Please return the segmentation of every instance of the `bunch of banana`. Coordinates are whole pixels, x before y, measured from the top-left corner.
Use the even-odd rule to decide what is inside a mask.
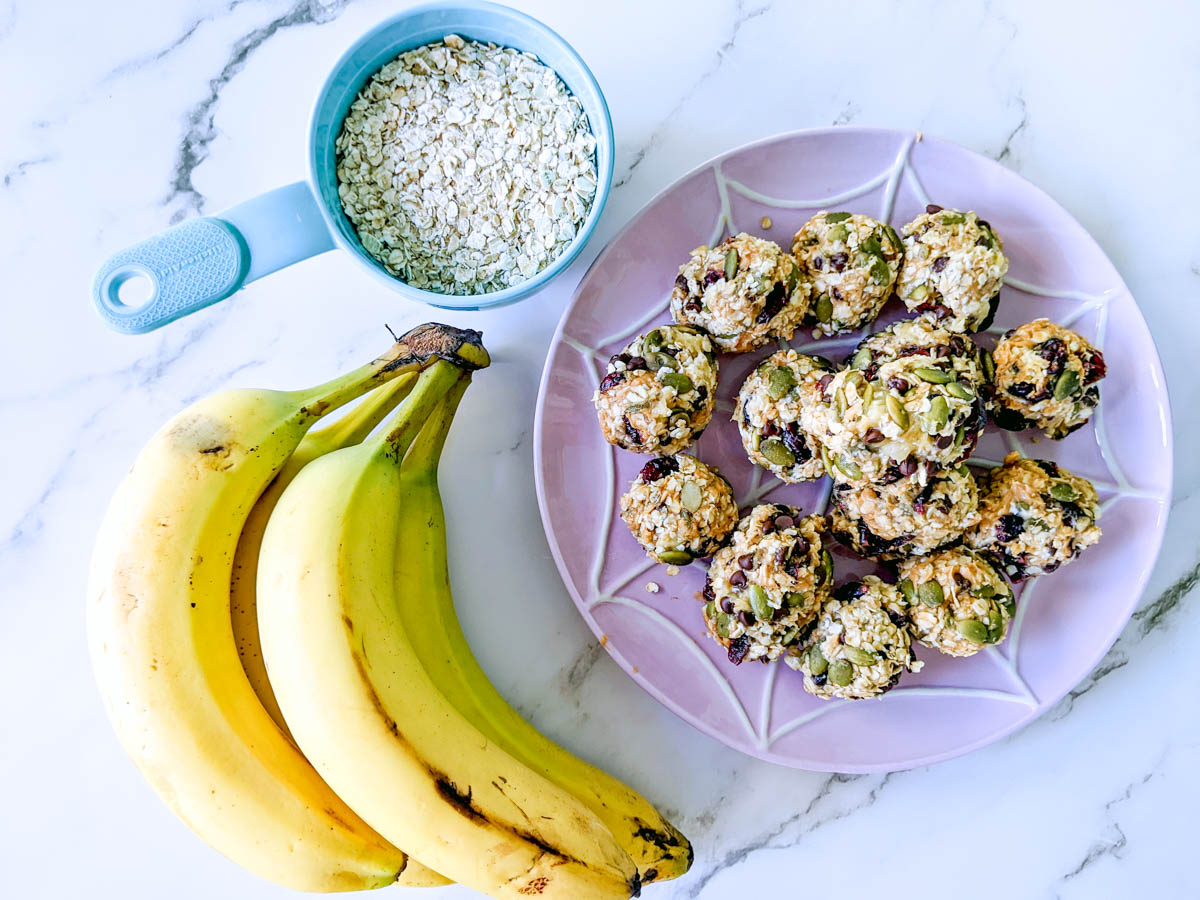
[[[627,898],[644,883],[680,876],[691,865],[691,846],[642,796],[544,738],[503,700],[478,666],[458,624],[449,585],[444,522],[436,476],[443,443],[472,370],[489,364],[476,333],[425,325],[402,337],[388,355],[344,378],[304,393],[231,392],[200,402],[168,424],[143,452],[114,500],[97,548],[90,591],[89,628],[98,681],[121,740],[152,785],[185,822],[233,860],[279,884],[319,891],[461,882],[495,897]],[[333,426],[304,435],[318,416],[390,379]],[[399,404],[394,416],[377,437],[366,436]]]

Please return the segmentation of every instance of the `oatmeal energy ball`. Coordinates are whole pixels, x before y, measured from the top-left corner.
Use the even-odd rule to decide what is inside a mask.
[[[1087,422],[1099,402],[1099,381],[1105,376],[1106,368],[1103,355],[1079,334],[1042,317],[1007,332],[993,351],[995,392],[990,405],[993,419],[998,426],[1012,431],[1037,426],[1053,439],[1061,439]]]
[[[718,350],[737,353],[756,349],[775,339],[789,340],[809,308],[809,286],[801,277],[800,267],[793,258],[773,242],[742,233],[714,247],[702,246],[693,251],[689,260],[680,269],[670,301],[674,321],[698,326],[709,332]]]
[[[799,510],[784,505],[760,505],[739,521],[729,543],[713,556],[704,590],[706,602],[703,612],[710,635],[727,649],[729,660],[737,665],[746,660],[773,661],[801,638],[832,587],[833,560],[823,543],[824,517],[816,516],[801,517]]]
[[[929,478],[924,485],[913,479],[904,479],[885,485],[836,483],[832,491],[833,511],[833,532],[836,538],[860,555],[881,560],[889,560],[928,554],[940,547],[957,539],[978,521],[978,494],[974,478],[969,469],[964,465],[944,470]]]
[[[821,357],[804,355],[790,349],[775,353],[753,370],[740,389],[733,417],[738,425],[744,447],[751,462],[767,469],[787,483],[818,479],[825,473],[819,445],[804,429],[801,420],[804,409],[820,402],[820,378],[835,371],[832,363]]]
[[[801,646],[789,653],[785,663],[804,674],[804,689],[819,698],[865,699],[879,696],[894,687],[904,671],[918,671],[922,666],[913,653],[901,609],[902,599],[897,588],[869,574],[862,581],[841,585],[821,608],[814,628]]]
[[[899,585],[907,610],[907,616],[912,634],[921,643],[944,654],[961,657],[973,655],[986,646],[1002,642],[1015,611],[1015,602],[1012,591],[993,567],[980,556],[967,548],[956,547],[939,551],[927,557],[908,560],[899,565],[900,581]]]
[[[926,211],[903,228],[904,260],[895,290],[908,309],[935,318],[945,328],[955,331],[978,331],[990,324],[1009,263],[998,235],[976,213],[947,209],[931,204]]]
[[[661,326],[636,339],[612,359],[593,398],[605,440],[634,452],[671,454],[680,451],[697,439],[711,420],[714,407],[718,365],[715,352],[708,336],[691,326]]]
[[[828,470],[835,480],[856,483],[889,483],[914,476],[922,485],[939,470],[958,463],[970,454],[987,420],[982,396],[985,386],[977,348],[968,338],[948,332],[926,319],[902,320],[864,339],[849,360],[850,367],[836,374],[824,387],[822,402],[806,415],[806,427],[820,441]]]
[[[735,527],[738,517],[731,487],[718,471],[687,455],[681,454],[673,457],[658,457],[647,462],[620,502],[621,517],[650,557],[667,564],[686,565],[694,559],[711,555]]]
[[[892,293],[900,267],[902,252],[901,240],[893,228],[865,215],[822,211],[809,220],[794,237],[792,251],[802,268],[803,275],[812,285],[813,300],[809,318],[815,321],[814,336],[832,335],[855,330],[873,321]]]
[[[1071,560],[1100,539],[1098,496],[1093,484],[1050,461],[1025,459],[1013,452],[1006,457],[1002,466],[979,474],[980,521],[964,535],[966,545],[978,551],[1013,581],[1048,573]]]

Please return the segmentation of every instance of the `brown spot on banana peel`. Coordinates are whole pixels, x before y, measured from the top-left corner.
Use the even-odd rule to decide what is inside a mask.
[[[462,329],[436,323],[427,323],[416,327],[400,337],[387,356],[389,361],[381,367],[380,374],[416,364],[423,366],[435,358],[442,359],[468,370],[483,368],[490,364],[490,358],[481,342],[482,332],[470,329]]]

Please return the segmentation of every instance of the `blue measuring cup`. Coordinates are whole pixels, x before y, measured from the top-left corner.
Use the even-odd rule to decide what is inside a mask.
[[[346,251],[369,276],[406,297],[437,307],[465,310],[505,305],[533,293],[564,269],[580,251],[597,224],[612,184],[614,151],[611,119],[603,94],[588,67],[568,43],[546,26],[521,12],[487,2],[433,3],[413,8],[376,25],[340,57],[318,94],[311,117],[308,138],[308,179],[275,189],[215,215],[189,220],[113,255],[99,268],[92,287],[95,306],[109,326],[126,334],[145,333],[231,296],[246,284],[296,262],[336,248]],[[597,186],[593,203],[575,238],[551,264],[523,283],[484,295],[448,295],[415,288],[390,274],[363,247],[338,198],[335,142],[350,106],[368,78],[401,53],[453,33],[470,40],[493,43],[533,53],[556,71],[582,104],[596,140]],[[138,303],[122,301],[138,278],[148,298]]]

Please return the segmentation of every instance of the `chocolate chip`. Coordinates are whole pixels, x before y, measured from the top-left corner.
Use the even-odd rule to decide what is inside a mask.
[[[753,626],[756,622],[754,614],[746,610],[742,610],[737,613],[737,620],[743,625],[747,627]]]
[[[746,571],[754,567],[754,555],[752,554],[745,554],[739,557],[737,561],[740,568]]]
[[[910,455],[899,463],[899,470],[902,475],[906,477],[913,475],[917,469],[918,463],[915,457]]]
[[[831,266],[836,272],[842,272],[848,260],[848,255],[844,252],[840,252],[830,256],[830,262]]]
[[[943,210],[943,207],[935,204],[928,204],[925,208],[926,213],[931,215]]]
[[[807,554],[810,548],[810,543],[804,536],[797,536],[794,543],[794,552],[802,555]]]
[[[823,269],[824,263],[824,257],[818,254],[812,261],[813,268],[819,271]]]
[[[735,571],[729,578],[730,584],[734,587],[743,587],[747,583],[747,579],[744,573],[740,571]]]
[[[720,607],[723,612],[727,614],[732,614],[734,609],[732,602],[727,598],[723,598],[720,602]]]
[[[910,386],[906,380],[897,376],[888,378],[887,385],[890,389],[900,392],[904,392],[908,390]]]
[[[1008,393],[1021,398],[1026,398],[1035,390],[1036,386],[1029,382],[1017,382],[1005,388]]]
[[[954,441],[954,435],[941,435],[936,440],[936,446],[940,449],[948,449]]]
[[[838,287],[834,286],[830,288],[830,292],[834,300],[838,300],[839,301],[843,299],[842,295]]]
[[[820,673],[822,674],[812,676],[812,680],[815,686],[823,686],[827,681],[827,673]]]
[[[948,358],[952,352],[950,347],[945,344],[939,344],[934,349],[934,356],[938,358]]]
[[[777,528],[782,530],[794,527],[795,523],[793,518],[789,515],[781,515],[775,518],[775,524]]]
[[[877,443],[885,439],[884,433],[877,428],[871,427],[865,432],[864,437],[865,442],[869,444]]]
[[[775,284],[765,299],[763,308],[756,318],[758,324],[766,323],[781,311],[786,303],[787,299],[786,287],[782,281]]]
[[[696,388],[698,399],[700,403],[704,403],[707,399],[708,395],[708,390],[706,386],[702,385],[698,385]]]
[[[762,429],[762,435],[766,437],[772,437],[779,434],[780,430],[778,426],[775,422],[768,420],[764,425]]]
[[[933,271],[939,273],[943,271],[949,261],[949,257],[943,255],[933,261],[932,266]]]
[[[1001,515],[996,526],[996,537],[999,542],[1004,543],[1008,543],[1014,540],[1021,534],[1024,529],[1024,521],[1020,516],[1012,514]]]
[[[834,374],[830,373],[822,376],[818,381],[818,385],[823,395],[834,378]]]
[[[688,288],[688,282],[686,276],[681,273],[675,278],[675,286],[685,291],[686,292]]]
[[[647,368],[646,360],[642,357],[636,356],[629,359],[626,365],[627,371],[639,371]]]

